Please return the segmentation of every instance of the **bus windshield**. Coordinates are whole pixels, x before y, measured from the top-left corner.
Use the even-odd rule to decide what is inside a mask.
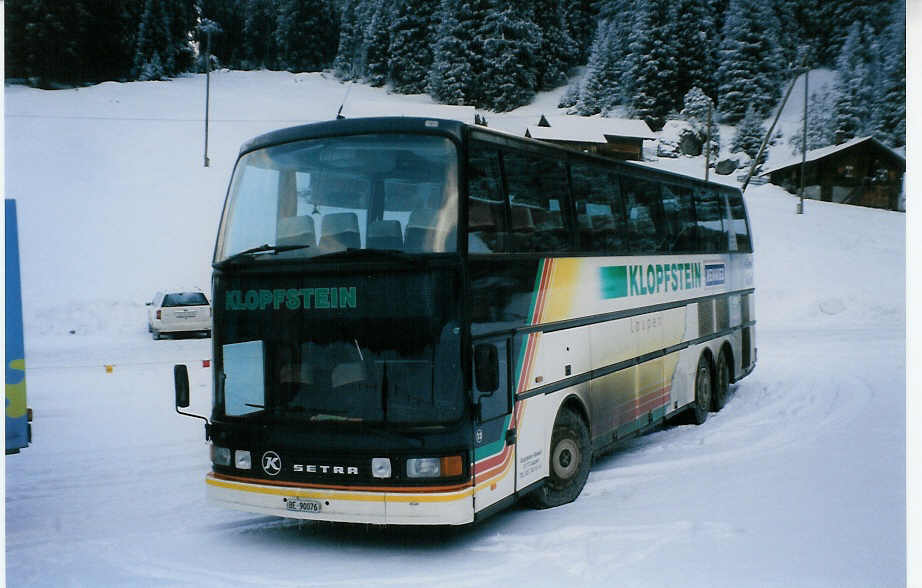
[[[218,241],[215,263],[255,248],[269,247],[250,257],[254,260],[295,257],[310,257],[359,249],[396,250],[411,253],[438,253],[456,251],[458,206],[457,197],[457,156],[454,144],[445,137],[407,134],[368,134],[298,141],[256,150],[243,156],[236,167]]]

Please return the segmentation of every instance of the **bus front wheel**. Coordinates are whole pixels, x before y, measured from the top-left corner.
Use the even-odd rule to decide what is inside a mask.
[[[693,409],[693,417],[694,423],[698,425],[702,424],[707,420],[711,405],[712,381],[709,362],[706,356],[702,355],[699,360],[696,372],[695,383],[695,399]]]
[[[565,407],[558,415],[553,429],[550,452],[550,475],[543,486],[528,496],[528,500],[532,507],[543,509],[554,507],[571,502],[577,498],[585,484],[591,465],[591,452],[588,428],[580,415]]]

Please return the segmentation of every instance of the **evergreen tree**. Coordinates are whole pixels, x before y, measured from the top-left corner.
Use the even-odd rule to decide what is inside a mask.
[[[278,51],[278,66],[289,71],[317,71],[330,64],[333,57],[331,49],[338,37],[331,7],[327,0],[279,0],[274,33],[276,46]]]
[[[356,6],[361,0],[344,0],[341,8],[340,17],[339,38],[337,52],[333,65],[335,75],[341,79],[348,81],[360,77],[355,65],[355,57],[363,37],[357,23]]]
[[[566,33],[574,42],[576,46],[576,54],[574,63],[586,63],[597,26],[598,19],[596,2],[592,0],[561,0]]]
[[[831,92],[821,95],[815,92],[810,95],[808,103],[807,138],[807,151],[833,145],[835,128],[834,105],[836,101],[835,93]],[[788,141],[795,154],[801,154],[803,149],[803,125],[801,124]]]
[[[420,93],[425,91],[429,72],[432,64],[432,49],[433,3],[428,0],[405,0],[399,5],[392,28],[392,40],[389,48],[388,75],[395,92],[406,94]]]
[[[480,86],[480,76],[474,73],[483,71],[483,39],[472,32],[479,31],[484,12],[482,4],[477,0],[442,0],[438,14],[439,26],[433,52],[433,62],[429,77],[428,92],[438,102],[449,104],[477,104],[483,95]]]
[[[611,20],[601,20],[598,25],[590,53],[586,76],[583,81],[576,109],[580,115],[590,116],[607,110],[621,99],[621,80],[623,75],[620,45],[617,36],[617,27]]]
[[[643,119],[654,130],[662,129],[667,114],[675,109],[679,98],[676,82],[677,64],[677,49],[673,43],[676,37],[674,28],[676,20],[674,6],[669,0],[650,0],[638,7],[631,36],[629,66],[630,89],[629,106],[633,116]]]
[[[373,10],[365,30],[363,44],[365,55],[364,61],[366,65],[365,74],[366,81],[374,87],[383,86],[387,79],[389,55],[388,51],[391,40],[391,29],[394,16],[392,0],[372,0]]]
[[[723,38],[718,52],[719,63],[717,71],[719,108],[725,122],[737,122],[744,114],[749,105],[753,105],[760,115],[766,115],[775,107],[780,94],[780,86],[784,72],[782,65],[783,59],[776,41],[778,24],[773,12],[757,0],[730,0],[727,17],[723,29]]]
[[[575,82],[571,82],[567,87],[565,91],[561,96],[558,103],[558,108],[570,108],[576,106],[579,101],[580,95],[580,89],[579,84]]]
[[[837,145],[859,136],[873,134],[872,119],[875,101],[877,58],[874,54],[875,44],[862,34],[862,23],[856,22],[851,26],[847,39],[843,45],[836,63],[837,75],[835,87],[837,98],[834,106],[835,118],[834,140]],[[870,30],[866,25],[864,29],[865,35]]]
[[[880,140],[893,147],[906,145],[906,37],[904,8],[901,3],[897,3],[892,11],[891,22],[887,29],[883,41],[882,52],[882,74],[880,96],[876,112],[879,120],[877,130]]]
[[[245,53],[243,65],[248,69],[256,69],[274,66],[276,61],[276,48],[274,31],[276,23],[276,11],[275,0],[245,0],[244,34],[245,44]]]
[[[715,155],[719,153],[720,147],[720,132],[714,116],[715,112],[713,102],[699,87],[693,87],[685,96],[683,100],[684,105],[679,117],[690,123],[696,136],[702,143],[706,141],[708,136],[708,120],[710,111],[710,152]]]
[[[700,88],[708,96],[716,96],[715,76],[717,49],[719,42],[719,30],[712,0],[680,0],[676,5],[676,52],[677,64],[675,81],[679,95],[683,96],[694,87]]]
[[[540,43],[537,49],[536,62],[538,66],[537,77],[537,89],[548,90],[567,83],[567,73],[571,65],[575,64],[579,51],[576,41],[570,36],[565,19],[565,12],[561,0],[535,0],[531,3],[533,10],[533,19],[540,36]]]
[[[213,21],[220,27],[222,32],[212,36],[210,44],[210,51],[219,64],[230,67],[241,68],[244,57],[244,27],[245,5],[237,0],[200,0],[200,8],[201,18]],[[205,47],[206,40],[202,35],[197,36],[200,47]]]
[[[754,105],[750,105],[747,110],[738,127],[735,135],[731,143],[731,148],[732,152],[744,152],[751,158],[755,158],[758,152],[765,134],[762,117]],[[768,149],[766,148],[759,160],[759,166],[767,159]]]
[[[483,52],[484,66],[482,80],[483,106],[499,112],[511,110],[528,102],[533,98],[537,86],[538,68],[536,56],[541,46],[541,32],[531,19],[527,6],[527,0],[498,0],[488,13],[480,33],[484,39]]]

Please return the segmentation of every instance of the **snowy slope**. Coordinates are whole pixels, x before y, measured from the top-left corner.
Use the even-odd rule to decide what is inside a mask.
[[[182,361],[190,366],[194,409],[204,414],[210,398],[210,339],[152,341],[146,331],[144,301],[158,288],[175,284],[208,286],[210,256],[226,183],[239,143],[255,134],[281,126],[332,117],[350,86],[350,99],[395,100],[380,89],[340,84],[319,74],[220,72],[214,75],[210,168],[202,168],[202,77],[48,92],[13,86],[6,89],[6,195],[18,198],[23,269],[29,401],[35,411],[34,446],[6,459],[6,570],[9,586],[148,585],[367,586],[524,584],[536,586],[897,586],[905,584],[904,214],[807,201],[805,216],[794,215],[796,199],[772,185],[747,190],[756,249],[758,367],[738,385],[727,407],[700,426],[676,426],[633,441],[627,448],[597,461],[579,501],[547,512],[515,507],[474,528],[438,531],[327,526],[221,510],[205,502],[203,477],[209,465],[201,423],[173,413],[171,365]],[[545,95],[507,118],[510,128],[556,104],[556,96]],[[397,98],[408,103],[430,104],[427,96]],[[502,127],[498,114],[489,116],[491,126]]]

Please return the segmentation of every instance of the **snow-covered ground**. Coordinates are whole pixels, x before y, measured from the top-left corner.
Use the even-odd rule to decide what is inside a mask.
[[[542,512],[515,507],[473,528],[443,530],[321,525],[223,510],[205,502],[203,476],[210,466],[201,422],[174,414],[171,365],[182,361],[190,366],[194,409],[205,414],[210,395],[210,339],[150,340],[143,303],[160,287],[208,285],[210,256],[226,183],[240,142],[255,134],[290,124],[332,118],[349,87],[352,100],[430,103],[427,97],[392,98],[382,90],[338,83],[319,74],[217,72],[214,76],[209,168],[202,167],[202,77],[192,76],[168,82],[116,84],[56,92],[6,87],[6,195],[18,199],[23,271],[29,404],[35,411],[33,446],[6,460],[6,579],[9,585],[266,585],[270,586],[411,585],[482,586],[489,582],[554,586],[900,586],[906,582],[904,214],[807,201],[805,215],[795,215],[795,198],[768,184],[747,190],[756,248],[758,368],[737,386],[728,406],[701,426],[677,426],[634,440],[626,449],[597,460],[582,496],[573,504]],[[556,109],[556,93],[509,115],[507,126]],[[500,115],[489,115],[491,126],[502,127]]]

